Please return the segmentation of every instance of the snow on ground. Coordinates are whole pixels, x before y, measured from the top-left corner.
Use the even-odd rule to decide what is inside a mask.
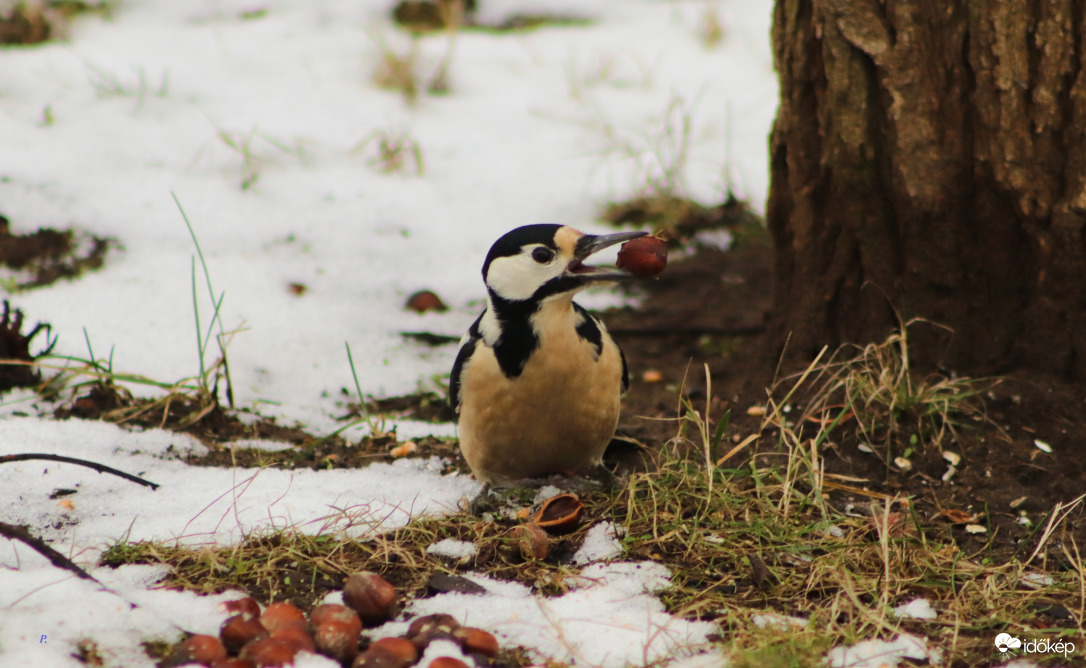
[[[111,19],[77,18],[70,42],[0,52],[0,145],[5,146],[0,201],[17,234],[49,224],[116,238],[124,248],[98,273],[18,296],[19,307],[62,333],[58,353],[87,356],[83,329],[100,358],[112,353],[114,368],[169,381],[197,373],[191,278],[194,247],[171,193],[176,194],[195,229],[228,330],[244,328],[229,347],[237,401],[320,428],[331,427],[332,399],[341,387],[354,388],[343,342],[351,344],[362,390],[380,396],[411,393],[451,367],[454,347],[431,349],[404,341],[398,332],[424,330],[459,336],[473,320],[483,298],[479,269],[490,244],[505,231],[528,222],[558,222],[599,231],[595,218],[606,201],[630,197],[657,172],[654,153],[670,164],[683,112],[691,121],[689,151],[681,176],[692,197],[717,202],[730,185],[760,208],[767,190],[767,132],[777,100],[768,42],[770,1],[719,3],[717,11],[726,33],[718,48],[706,49],[697,38],[706,4],[645,2],[558,3],[554,12],[591,18],[593,24],[511,33],[463,32],[456,43],[446,96],[421,95],[413,106],[371,82],[383,44],[402,55],[409,42],[389,24],[387,1],[266,2],[260,18],[242,18],[252,1],[122,2]],[[381,132],[406,135],[421,149],[425,171],[384,174],[372,163]],[[420,316],[403,308],[406,296],[423,287],[437,290],[452,310]],[[421,38],[418,70],[424,86],[447,47],[445,36]],[[490,12],[548,11],[546,2],[502,2]],[[225,136],[249,154],[256,181],[243,191],[246,158],[219,137]],[[198,292],[204,323],[214,309],[202,284]],[[587,303],[612,304],[615,298],[596,294]],[[287,288],[291,282],[307,286],[300,297]]]
[[[451,614],[465,624],[487,629],[495,634],[503,644],[507,642],[532,648],[533,659],[543,662],[550,659],[575,665],[620,667],[656,663],[666,659],[678,659],[710,651],[706,636],[716,628],[713,624],[673,618],[665,612],[662,604],[653,592],[667,587],[668,571],[662,564],[634,563],[594,564],[585,568],[570,592],[558,597],[545,599],[533,596],[530,588],[519,583],[496,581],[484,575],[467,576],[488,591],[486,595],[448,593],[412,602],[407,611],[420,615],[439,613]],[[401,635],[407,630],[408,622],[389,622],[373,632],[378,637]]]
[[[931,648],[925,639],[902,632],[891,641],[875,640],[861,642],[851,647],[841,647],[831,650],[827,656],[827,663],[833,668],[878,668],[889,665],[897,665],[901,659],[905,658],[937,665],[941,662],[941,651]]]
[[[401,331],[460,335],[482,305],[479,267],[492,241],[515,225],[557,221],[589,231],[607,230],[595,217],[607,201],[626,199],[670,172],[685,193],[709,204],[731,189],[760,210],[768,188],[766,139],[777,101],[768,38],[771,0],[701,2],[530,0],[481,1],[481,19],[494,22],[516,12],[584,17],[590,22],[511,33],[464,31],[456,38],[446,95],[420,94],[414,104],[372,82],[383,48],[405,55],[410,41],[390,24],[388,0],[189,0],[130,0],[115,4],[110,16],[77,16],[65,41],[0,50],[0,211],[19,235],[46,225],[114,238],[118,244],[101,271],[10,297],[31,321],[49,322],[60,336],[58,354],[111,360],[114,369],[169,383],[198,373],[193,297],[194,245],[173,196],[183,206],[208,264],[211,291],[196,263],[196,305],[205,328],[221,293],[223,326],[239,331],[228,348],[238,404],[324,434],[338,427],[340,388],[354,388],[343,343],[350,343],[363,393],[385,397],[432,387],[451,365],[455,347],[428,348],[402,338]],[[479,489],[469,477],[441,475],[439,462],[412,459],[355,471],[300,471],[188,468],[179,458],[204,446],[182,434],[28,416],[51,407],[24,400],[26,393],[6,395],[0,410],[0,453],[44,452],[82,457],[142,475],[162,486],[154,491],[73,465],[39,461],[0,465],[1,521],[26,525],[87,568],[112,541],[154,539],[227,544],[267,527],[361,532],[400,525],[415,513],[442,513]],[[92,637],[114,665],[150,665],[138,643],[151,638],[177,639],[181,630],[215,632],[217,599],[150,588],[162,573],[145,567],[92,568],[108,591],[56,569],[25,545],[0,541],[0,664],[67,666],[77,640]],[[651,593],[667,580],[659,566],[586,566],[586,584],[557,599],[536,599],[518,583],[487,583],[493,594],[462,603],[464,615],[543,656],[610,666],[697,654],[711,628],[668,616]],[[376,163],[381,134],[417,145],[424,169],[384,174]],[[436,34],[418,40],[418,70],[422,89],[437,69],[449,40]],[[419,316],[402,308],[407,295],[422,288],[435,289],[451,309]],[[602,528],[582,562],[614,556],[612,529]],[[399,423],[400,437],[455,434],[454,427]],[[709,47],[700,38],[709,11],[721,22],[722,40]],[[603,291],[581,299],[588,306],[612,305],[620,298]],[[684,122],[691,128],[683,160],[678,159]]]
[[[893,614],[900,618],[908,618],[925,620],[938,618],[938,614],[927,600],[922,598],[918,598],[912,600],[907,603],[897,606],[893,610]]]
[[[33,418],[11,418],[0,421],[0,455],[27,452],[65,453],[128,472],[140,472],[141,476],[161,486],[155,490],[71,464],[37,461],[10,463],[0,467],[0,479],[17,504],[4,510],[4,521],[36,527],[36,533],[64,553],[90,548],[89,561],[98,556],[94,548],[126,534],[131,541],[166,541],[189,545],[237,543],[248,533],[293,527],[310,533],[340,531],[356,536],[403,526],[414,515],[454,512],[461,499],[473,497],[482,487],[468,476],[442,476],[440,461],[402,458],[389,464],[378,463],[359,470],[314,470],[193,468],[179,460],[188,453],[202,454],[204,446],[184,434],[160,430],[132,433],[105,422],[74,420],[44,422]],[[61,505],[54,499],[54,490],[78,490]]]

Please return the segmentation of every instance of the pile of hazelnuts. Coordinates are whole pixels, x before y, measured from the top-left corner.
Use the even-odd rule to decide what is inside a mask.
[[[344,605],[328,603],[316,606],[307,615],[291,603],[279,602],[270,604],[263,611],[253,598],[243,598],[225,603],[224,607],[231,615],[221,624],[219,636],[194,635],[177,645],[170,661],[172,665],[198,664],[215,668],[257,668],[292,665],[296,654],[303,651],[319,653],[351,668],[404,668],[415,665],[428,645],[437,639],[454,642],[479,665],[486,665],[499,653],[497,638],[482,629],[461,626],[451,615],[437,614],[415,618],[403,637],[387,637],[372,641],[360,652],[361,628],[376,626],[391,619],[396,611],[398,600],[394,587],[378,574],[361,571],[348,577],[343,590]],[[432,659],[424,668],[469,668],[460,658],[446,656]]]

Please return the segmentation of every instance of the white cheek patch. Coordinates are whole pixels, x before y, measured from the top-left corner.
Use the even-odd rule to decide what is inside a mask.
[[[497,319],[494,308],[488,296],[488,305],[479,324],[479,330],[483,340],[488,346],[493,347],[497,342],[500,337],[502,332],[500,323]]]
[[[489,267],[486,282],[488,287],[505,300],[525,300],[531,298],[538,288],[551,279],[562,274],[565,267],[560,258],[542,265],[531,258],[532,245],[516,256],[501,257],[492,261]]]

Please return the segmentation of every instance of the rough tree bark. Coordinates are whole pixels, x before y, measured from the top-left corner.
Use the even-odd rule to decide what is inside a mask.
[[[776,251],[775,332],[779,344],[790,334],[789,351],[810,356],[824,345],[879,340],[902,319],[919,317],[948,326],[953,333],[941,337],[933,326],[909,330],[913,355],[968,373],[990,373],[1022,368],[1055,373],[1079,382],[1086,380],[1086,14],[1082,0],[989,0],[969,2],[938,0],[778,0],[774,9],[773,42],[781,89],[780,107],[771,138],[771,182],[767,216]]]

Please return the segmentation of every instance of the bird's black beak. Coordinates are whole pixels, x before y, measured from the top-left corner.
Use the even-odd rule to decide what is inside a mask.
[[[638,231],[602,235],[585,235],[578,239],[574,251],[574,260],[567,269],[567,273],[575,276],[586,282],[595,281],[609,281],[629,279],[638,277],[627,271],[613,267],[595,267],[581,262],[600,250],[637,238],[648,235],[648,232]]]

